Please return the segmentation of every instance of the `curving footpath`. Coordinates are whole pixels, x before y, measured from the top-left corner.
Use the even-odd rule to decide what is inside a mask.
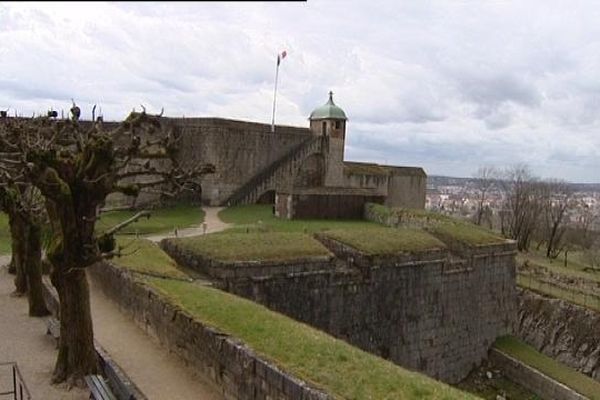
[[[225,223],[219,219],[218,214],[224,207],[202,207],[205,213],[204,222],[206,225],[206,232],[204,230],[203,225],[181,229],[177,231],[177,235],[173,232],[166,234],[144,236],[147,239],[154,242],[159,242],[163,239],[167,238],[184,237],[199,236],[203,234],[214,233],[227,229],[231,224]]]

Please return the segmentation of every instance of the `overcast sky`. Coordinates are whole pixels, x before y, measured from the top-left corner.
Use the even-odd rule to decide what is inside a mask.
[[[310,111],[326,101],[328,91],[333,89],[335,102],[345,110],[349,118],[346,147],[346,160],[421,166],[430,174],[470,177],[480,164],[502,166],[527,162],[540,177],[555,177],[578,182],[600,182],[600,1],[425,1],[421,0],[357,1],[310,0],[306,3],[178,3],[0,4],[0,108],[18,111],[25,115],[69,107],[71,97],[90,115],[93,103],[101,106],[106,119],[119,120],[140,104],[157,113],[163,106],[167,116],[215,116],[270,123],[277,52],[288,50],[280,70],[277,123],[307,127]]]

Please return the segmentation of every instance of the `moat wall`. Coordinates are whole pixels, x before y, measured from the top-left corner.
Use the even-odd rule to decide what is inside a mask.
[[[600,381],[600,314],[589,309],[562,300],[542,296],[528,290],[518,289],[518,317],[515,326],[515,333],[518,337],[544,354],[593,378]]]
[[[255,276],[220,279],[215,284],[226,290],[254,301],[325,331],[358,347],[403,366],[451,383],[460,381],[487,356],[487,351],[497,337],[510,333],[516,311],[514,243],[482,247],[468,251],[464,249],[460,261],[443,250],[413,255],[379,258],[352,256],[352,250],[331,242],[325,244],[340,257],[327,268],[297,272],[284,266],[277,273],[272,270]],[[193,256],[172,243],[164,248],[179,262],[188,265]]]

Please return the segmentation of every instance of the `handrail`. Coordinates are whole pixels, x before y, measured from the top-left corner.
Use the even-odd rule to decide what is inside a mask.
[[[12,390],[8,391],[4,391],[0,392],[0,398],[4,398],[11,395],[13,400],[30,400],[32,399],[29,391],[21,374],[16,362],[0,362],[0,368],[10,366],[12,373]]]

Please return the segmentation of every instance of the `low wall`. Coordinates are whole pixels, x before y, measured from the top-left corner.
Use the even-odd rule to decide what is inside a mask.
[[[318,270],[223,279],[217,283],[225,290],[247,298],[325,331],[358,347],[410,369],[417,370],[437,379],[452,383],[460,381],[487,356],[488,349],[497,337],[510,333],[516,310],[514,251],[495,252],[492,245],[487,254],[465,259],[457,259],[439,251],[404,257],[367,259],[357,254],[338,258],[334,268]],[[170,251],[171,256],[178,260],[178,255]]]
[[[497,349],[491,348],[489,356],[490,360],[511,380],[531,391],[544,400],[587,400],[588,398],[578,393],[572,389],[546,375]]]
[[[518,317],[515,326],[515,335],[528,344],[550,357],[595,379],[600,381],[600,313],[591,310],[562,300],[546,297],[524,289],[518,289]]]
[[[252,350],[236,339],[203,324],[182,309],[168,302],[155,290],[136,281],[129,272],[114,267],[107,263],[99,263],[89,269],[89,274],[108,296],[116,301],[124,311],[132,317],[138,325],[161,342],[166,348],[179,356],[196,371],[209,379],[220,387],[226,399],[266,399],[324,400],[333,398],[286,373],[254,354]]]

